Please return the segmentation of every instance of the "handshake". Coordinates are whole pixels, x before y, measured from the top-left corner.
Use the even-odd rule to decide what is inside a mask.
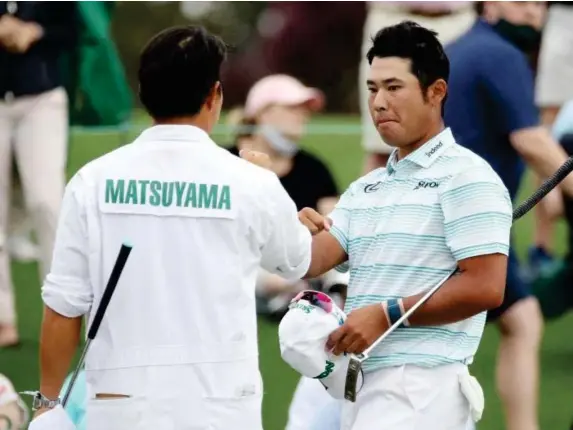
[[[308,228],[312,235],[315,235],[324,230],[328,231],[332,224],[332,220],[320,214],[312,208],[303,208],[298,214],[300,222]],[[240,157],[260,167],[270,170],[272,170],[272,162],[267,154],[257,151],[244,149],[240,151]]]

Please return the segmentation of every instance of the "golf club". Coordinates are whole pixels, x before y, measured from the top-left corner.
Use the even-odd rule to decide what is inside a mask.
[[[88,332],[87,339],[77,366],[72,376],[61,403],[65,408],[78,376],[83,366],[84,361],[92,340],[94,339],[97,333],[108,306],[125,265],[132,249],[131,245],[122,244],[121,248],[109,278],[101,300],[96,311],[96,313]]]
[[[355,403],[357,392],[357,383],[358,377],[362,370],[362,363],[369,358],[369,354],[385,339],[393,332],[435,293],[451,277],[457,273],[458,269],[456,266],[448,275],[441,280],[433,287],[413,306],[407,311],[384,333],[369,347],[361,354],[351,355],[348,367],[345,384],[345,399]],[[517,207],[513,212],[513,221],[516,221],[528,212],[564,179],[567,175],[573,171],[573,155],[550,177],[526,200]]]

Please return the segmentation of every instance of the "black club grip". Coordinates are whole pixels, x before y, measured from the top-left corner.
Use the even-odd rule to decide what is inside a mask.
[[[94,339],[97,333],[108,306],[116,287],[132,248],[130,245],[122,244],[119,254],[113,268],[101,300],[99,304],[94,318],[88,332],[88,338],[92,340]]]

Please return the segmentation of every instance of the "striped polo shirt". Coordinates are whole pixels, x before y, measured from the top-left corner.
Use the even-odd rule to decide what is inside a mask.
[[[451,271],[458,261],[471,257],[496,253],[508,255],[512,213],[512,206],[508,191],[488,163],[474,153],[456,144],[449,127],[406,157],[398,161],[396,149],[391,155],[387,168],[378,169],[352,183],[343,195],[331,215],[333,222],[331,232],[348,254],[348,262],[344,264],[351,272],[345,312],[393,298],[401,298],[426,292]],[[398,329],[374,350],[364,366],[366,372],[384,367],[412,364],[428,367],[457,362],[471,364],[483,332],[486,316],[484,312],[459,322],[440,326],[407,327]]]

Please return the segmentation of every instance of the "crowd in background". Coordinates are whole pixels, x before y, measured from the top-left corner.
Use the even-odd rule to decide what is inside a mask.
[[[514,198],[526,163],[537,175],[539,182],[551,172],[540,148],[562,147],[564,153],[573,154],[573,26],[573,7],[567,2],[534,2],[519,9],[481,2],[338,2],[326,7],[320,2],[278,2],[265,5],[259,14],[267,17],[259,24],[259,33],[248,38],[229,60],[223,82],[232,104],[243,105],[230,113],[228,120],[236,129],[231,153],[249,147],[269,154],[276,174],[299,208],[310,207],[325,215],[332,210],[341,192],[325,162],[298,146],[313,115],[328,108],[327,86],[344,81],[345,97],[335,93],[339,107],[346,106],[344,98],[352,95],[361,115],[364,172],[384,166],[390,153],[373,126],[367,104],[366,76],[369,65],[364,53],[371,36],[381,28],[409,19],[436,31],[452,62],[450,100],[446,108],[446,125],[451,124],[462,145],[479,132],[466,123],[483,113],[479,110],[488,103],[498,103],[515,116],[487,131],[505,135],[504,148],[471,148],[485,157],[519,157],[520,164],[498,164],[496,170],[516,169],[516,183],[506,183]],[[119,124],[128,118],[132,98],[108,28],[96,28],[95,12],[101,14],[105,27],[112,19],[111,9],[71,2],[0,2],[0,350],[19,344],[12,278],[9,260],[38,260],[42,279],[48,271],[61,198],[64,190],[69,123]],[[557,318],[573,306],[573,252],[560,260],[554,252],[554,225],[560,218],[573,223],[573,185],[566,181],[562,189],[551,194],[536,211],[535,240],[530,249],[527,266],[515,266],[518,289],[534,290],[536,298],[521,292],[498,314],[502,337],[499,388],[506,411],[508,429],[537,430],[537,358],[544,317]],[[293,297],[303,289],[319,289],[330,293],[342,304],[350,274],[331,271],[320,279],[291,283],[261,270],[257,287],[260,314],[278,322]],[[462,66],[472,56],[485,65],[489,60],[475,51],[477,45],[492,44],[483,56],[524,54],[522,75],[517,63],[492,65],[492,93],[473,85]],[[325,396],[304,394],[293,400],[288,430],[304,430],[305,410],[322,407]],[[475,109],[475,114],[461,119],[447,109],[474,100],[477,107],[463,104],[465,109]],[[93,81],[97,64],[108,66],[99,88]],[[523,298],[529,302],[517,312],[506,312]],[[118,95],[101,97],[103,87]],[[491,31],[504,40],[492,43]],[[569,248],[573,251],[573,233],[569,233]],[[538,124],[550,132],[534,131]],[[13,405],[15,399],[9,396],[4,403]],[[80,92],[85,103],[77,108]],[[324,88],[314,88],[314,82],[321,82]],[[100,42],[89,46],[89,37]]]

